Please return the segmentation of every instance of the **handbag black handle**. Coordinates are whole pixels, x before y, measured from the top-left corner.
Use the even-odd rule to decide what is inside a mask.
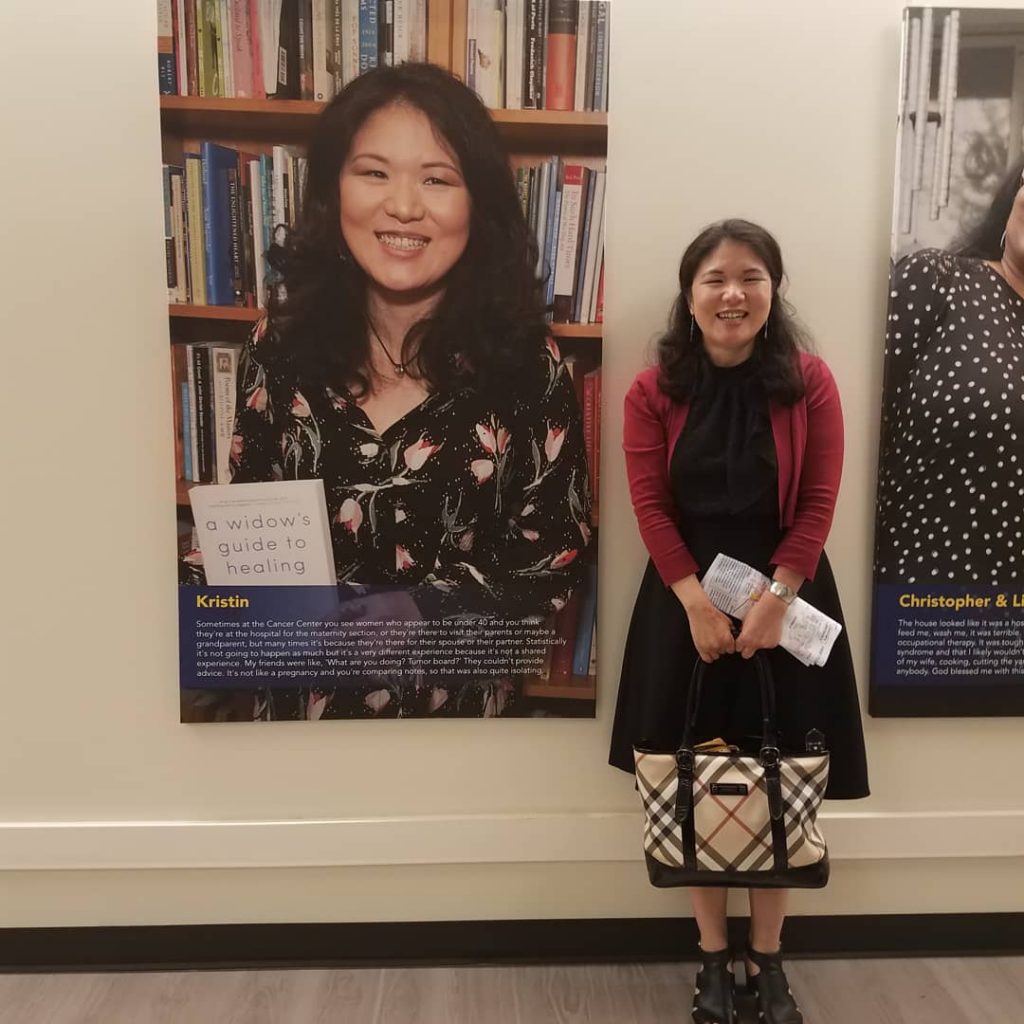
[[[753,658],[759,681],[762,713],[762,739],[758,759],[765,772],[765,781],[772,822],[780,822],[783,811],[780,778],[781,753],[778,746],[777,736],[775,690],[771,670],[766,657],[761,651],[756,651]],[[693,801],[692,786],[695,767],[693,740],[706,665],[698,656],[692,672],[685,716],[682,742],[676,753],[677,775],[677,787],[674,815],[675,821],[682,823],[689,819]]]
[[[762,737],[760,758],[762,765],[777,763],[780,756],[777,735],[775,690],[773,678],[767,658],[760,650],[752,656],[758,676],[761,697],[762,719]],[[707,664],[698,657],[695,662],[691,677],[686,709],[682,741],[676,756],[679,763],[681,755],[688,754],[692,765],[694,735]]]

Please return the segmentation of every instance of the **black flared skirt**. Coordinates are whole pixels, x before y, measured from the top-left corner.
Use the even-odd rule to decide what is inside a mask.
[[[613,766],[633,772],[633,746],[668,750],[678,745],[681,737],[690,676],[697,656],[684,608],[649,561],[635,604],[624,653],[609,760]],[[868,796],[869,787],[861,717],[849,641],[844,625],[825,666],[804,666],[781,647],[767,652],[775,682],[780,743],[786,752],[802,752],[808,730],[821,730],[831,757],[827,799],[853,799]],[[698,740],[720,737],[745,748],[755,748],[760,735],[760,692],[753,664],[737,656],[726,656],[707,667],[698,724]],[[778,526],[763,519],[740,523],[719,521],[687,526],[686,538],[703,574],[719,550],[767,572],[779,535]],[[823,554],[814,579],[804,582],[800,597],[842,624],[844,620],[835,581],[827,556]]]

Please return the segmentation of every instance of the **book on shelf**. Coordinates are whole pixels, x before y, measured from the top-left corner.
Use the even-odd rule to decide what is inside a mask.
[[[548,25],[546,43],[545,109],[566,111],[574,109],[575,68],[579,6],[578,0],[549,0]]]
[[[460,0],[466,4],[466,29],[465,80],[491,108],[584,111],[607,111],[608,0]]]
[[[394,64],[427,59],[427,0],[158,0],[158,74],[161,94],[232,98],[330,100],[341,87],[362,72],[381,63]]]
[[[547,303],[552,309],[550,319],[556,322],[594,323],[593,311],[595,292],[603,251],[603,218],[606,174],[603,167],[563,162],[559,157],[552,157],[537,166],[516,168],[516,182],[521,204],[538,246],[537,275],[545,282]]]
[[[178,479],[198,483],[228,482],[230,478],[229,461],[235,414],[237,368],[240,345],[213,342],[200,344],[172,344],[172,389],[175,399],[174,415],[176,474]]]
[[[594,526],[598,525],[599,511],[600,418],[600,402],[601,368],[597,367],[583,376],[583,392],[582,413],[585,448],[591,487],[592,503],[592,519]]]
[[[587,571],[582,587],[578,624],[574,647],[572,666],[572,675],[578,677],[586,677],[591,674],[590,665],[597,610],[597,590],[598,578],[596,561],[592,560],[587,567]]]

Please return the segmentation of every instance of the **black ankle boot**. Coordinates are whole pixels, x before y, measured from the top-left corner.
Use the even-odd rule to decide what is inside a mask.
[[[746,986],[748,992],[756,996],[759,1022],[766,1024],[803,1024],[803,1016],[792,995],[782,964],[781,950],[773,955],[757,952],[747,943],[746,958],[759,968],[758,975],[747,973]]]
[[[701,950],[701,967],[696,977],[692,1016],[693,1024],[736,1024],[738,1017],[734,1005],[734,977],[729,968],[732,958],[729,948],[709,953]]]

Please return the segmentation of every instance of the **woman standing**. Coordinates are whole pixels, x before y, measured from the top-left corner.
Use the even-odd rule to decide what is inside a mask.
[[[589,486],[580,416],[569,375],[545,329],[536,254],[498,131],[478,97],[452,75],[428,64],[373,69],[353,81],[325,109],[312,132],[302,216],[269,255],[277,276],[264,319],[243,356],[231,463],[234,483],[323,477],[338,583],[377,586],[358,600],[362,618],[377,620],[473,616],[540,617],[562,607],[581,578],[584,550],[591,540]],[[483,678],[448,684],[392,676],[327,690],[259,690],[231,699],[232,716],[267,718],[366,717],[424,715],[489,716],[508,711],[518,695],[509,678]]]
[[[786,607],[798,595],[842,623],[840,601],[823,547],[832,519],[842,466],[843,426],[838,394],[830,371],[820,359],[800,351],[801,335],[778,292],[784,273],[780,249],[767,230],[736,218],[706,227],[687,247],[679,268],[680,291],[667,333],[660,341],[658,365],[639,373],[625,399],[624,445],[631,494],[640,532],[651,557],[637,598],[626,645],[609,763],[632,772],[634,745],[670,750],[681,740],[689,674],[697,656],[708,664],[696,739],[720,737],[743,748],[761,734],[759,690],[750,657],[766,650],[776,682],[780,739],[784,748],[800,748],[809,729],[822,730],[831,757],[827,797],[852,799],[868,795],[863,735],[848,639],[842,632],[825,667],[806,667],[778,647]],[[767,1024],[798,1024],[802,1019],[782,970],[780,940],[788,893],[778,890],[750,889],[751,926],[745,954],[747,983]],[[689,890],[700,934],[702,963],[692,1015],[696,1024],[734,1020],[733,983],[726,928],[726,888],[697,888]],[[774,581],[750,610],[737,637],[733,622],[709,602],[699,580],[719,551],[758,568]]]

